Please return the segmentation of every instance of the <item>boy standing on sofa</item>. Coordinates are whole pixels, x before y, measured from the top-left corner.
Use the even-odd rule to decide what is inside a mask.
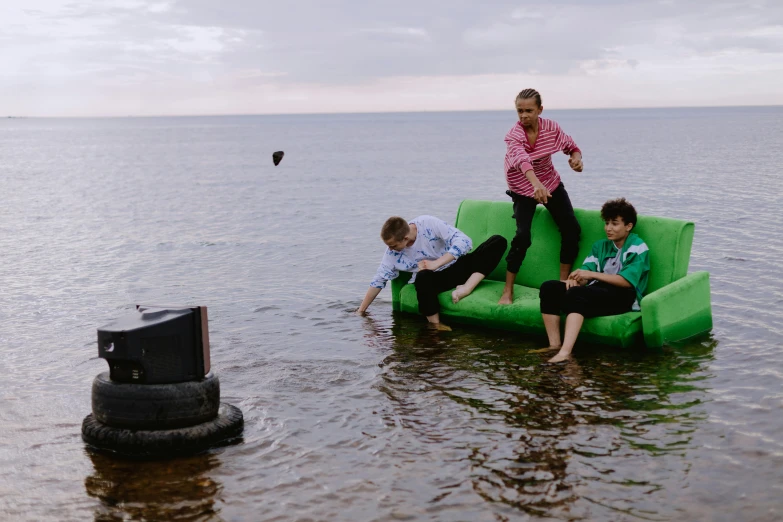
[[[563,281],[554,280],[544,282],[540,288],[540,307],[550,346],[540,351],[560,350],[549,362],[560,362],[569,358],[585,318],[623,314],[631,310],[639,310],[639,303],[647,286],[650,265],[648,247],[640,237],[632,231],[637,221],[637,213],[634,207],[623,198],[608,201],[601,207],[601,216],[604,221],[607,239],[595,242],[590,253],[580,268],[574,271]],[[560,332],[561,312],[567,316],[562,344]]]
[[[514,297],[513,293],[516,276],[531,244],[531,224],[539,202],[547,208],[561,233],[560,279],[566,279],[577,254],[581,229],[575,217],[569,196],[552,162],[552,155],[561,151],[569,155],[569,165],[576,173],[583,170],[582,155],[574,140],[562,130],[557,122],[539,117],[543,110],[540,93],[533,89],[525,89],[516,96],[515,104],[519,119],[505,137],[507,150],[504,163],[508,188],[507,194],[512,198],[516,230],[507,259],[506,282],[498,304],[512,304]]]
[[[381,228],[381,238],[387,246],[376,274],[357,312],[363,314],[389,280],[395,279],[401,271],[414,272],[410,282],[415,284],[420,312],[438,329],[449,329],[440,323],[438,293],[454,288],[451,300],[455,303],[470,294],[480,281],[495,269],[507,247],[507,241],[500,235],[492,236],[471,252],[472,240],[458,229],[433,216],[423,215],[409,222],[398,216],[390,217]]]

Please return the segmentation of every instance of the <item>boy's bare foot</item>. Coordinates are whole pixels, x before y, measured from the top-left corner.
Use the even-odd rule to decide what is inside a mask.
[[[513,302],[513,292],[503,292],[499,301],[498,304],[505,305],[514,303]]]
[[[464,285],[457,285],[455,289],[452,293],[452,302],[455,304],[459,302],[463,298],[470,294],[466,291]]]
[[[557,354],[548,361],[550,363],[556,363],[565,361],[569,359],[570,359],[570,352],[566,353],[560,352]]]
[[[550,346],[545,348],[532,350],[531,349],[530,353],[543,353],[556,350],[560,350],[561,346]]]
[[[452,331],[452,329],[448,326],[444,324],[439,322],[437,323],[429,322],[428,325],[429,328],[434,330],[441,331]]]

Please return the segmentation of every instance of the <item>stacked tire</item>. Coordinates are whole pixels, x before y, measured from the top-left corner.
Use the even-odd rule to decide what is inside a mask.
[[[110,379],[109,372],[104,372],[95,377],[92,387],[92,413],[83,420],[82,437],[85,442],[97,448],[135,457],[166,457],[192,454],[237,440],[243,431],[243,416],[240,409],[232,405],[220,402],[220,384],[217,375],[210,372],[203,380],[161,384],[143,384],[115,382]]]

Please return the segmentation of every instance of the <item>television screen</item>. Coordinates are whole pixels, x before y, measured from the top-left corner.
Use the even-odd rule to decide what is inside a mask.
[[[110,369],[110,377],[113,381],[152,384],[172,383],[203,379],[210,369],[207,308],[203,306],[183,307],[137,305],[134,313],[120,318],[98,329],[98,341],[99,357],[106,359]]]

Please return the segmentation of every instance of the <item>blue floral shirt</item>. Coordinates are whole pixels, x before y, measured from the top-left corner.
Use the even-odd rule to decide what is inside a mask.
[[[418,262],[424,260],[436,260],[448,252],[454,256],[456,260],[441,267],[437,271],[443,270],[455,262],[458,258],[472,250],[472,240],[458,229],[433,216],[422,215],[409,222],[417,226],[417,236],[413,245],[398,252],[387,247],[375,276],[369,286],[383,289],[387,282],[398,277],[400,271],[414,272],[409,282],[414,283],[418,269]]]

